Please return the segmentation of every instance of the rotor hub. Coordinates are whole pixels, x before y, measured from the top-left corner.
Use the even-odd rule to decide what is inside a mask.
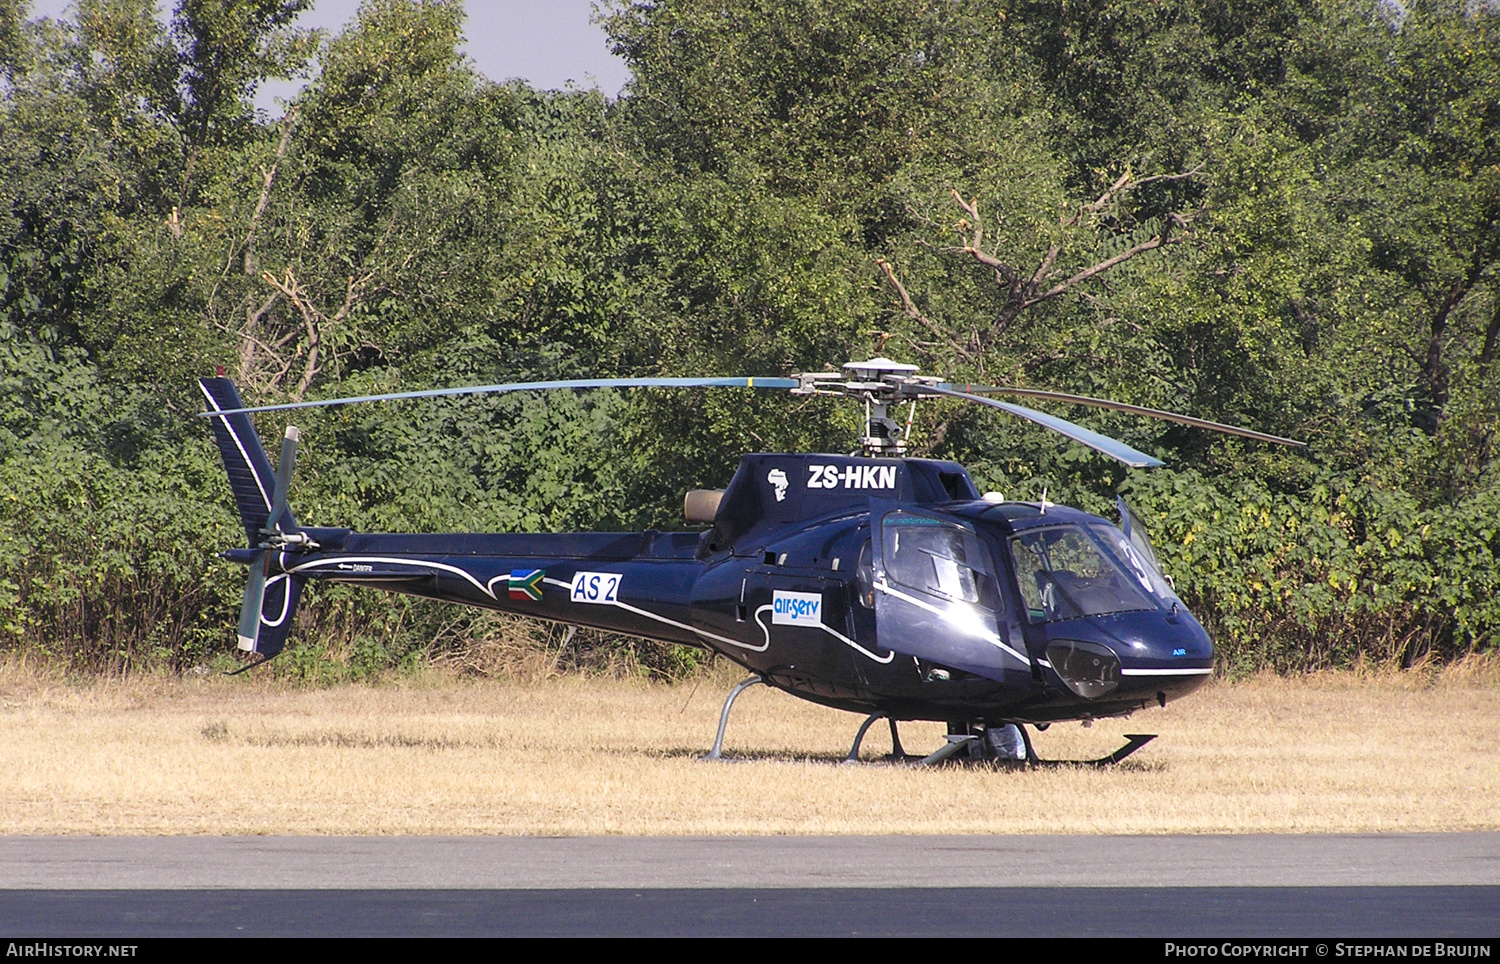
[[[939,384],[939,378],[919,375],[917,366],[881,357],[862,362],[850,362],[842,366],[846,373],[803,373],[794,376],[799,383],[792,394],[817,395],[834,395],[859,399],[866,403],[865,427],[860,439],[863,454],[868,457],[902,458],[906,450],[911,426],[910,417],[904,429],[889,413],[890,406],[904,402],[915,403],[916,399],[933,394],[922,390],[925,386]]]

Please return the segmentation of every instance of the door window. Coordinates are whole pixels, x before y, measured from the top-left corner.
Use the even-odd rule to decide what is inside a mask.
[[[978,605],[994,611],[998,596],[987,548],[973,531],[923,516],[895,511],[887,515],[882,522],[882,560],[886,576],[892,583],[933,596]]]

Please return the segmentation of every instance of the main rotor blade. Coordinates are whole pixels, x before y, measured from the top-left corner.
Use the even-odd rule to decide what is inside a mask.
[[[341,405],[367,402],[534,390],[649,387],[731,387],[785,389],[798,388],[799,382],[795,379],[776,377],[711,377],[707,378],[623,378],[566,380],[510,383],[309,401],[200,413],[204,417]]]
[[[961,390],[977,394],[984,393],[1008,394],[1023,397],[1060,401],[1171,421],[1191,426],[1283,445],[1305,447],[1307,443],[1238,427],[1174,413],[1109,400],[1052,391],[995,386],[960,386],[945,383],[942,387]]]
[[[924,385],[921,390],[975,402],[995,408],[1043,426],[1079,443],[1118,460],[1130,467],[1143,468],[1158,467],[1164,465],[1162,461],[1139,451],[1119,441],[1092,431],[1058,417],[1012,404],[963,391],[954,390],[941,385]]]

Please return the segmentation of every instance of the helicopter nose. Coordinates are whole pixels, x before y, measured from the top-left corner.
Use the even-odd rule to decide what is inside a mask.
[[[1152,612],[1120,614],[1106,626],[1073,627],[1074,634],[1081,628],[1092,628],[1091,638],[1054,637],[1046,643],[1046,661],[1059,680],[1072,694],[1085,699],[1116,698],[1139,692],[1177,694],[1197,688],[1213,671],[1213,646],[1204,628],[1183,610],[1173,616]]]
[[[1120,682],[1121,668],[1119,657],[1108,647],[1102,644],[1060,638],[1050,643],[1047,648],[1048,661],[1068,688],[1077,695],[1086,698],[1097,698],[1117,688]]]

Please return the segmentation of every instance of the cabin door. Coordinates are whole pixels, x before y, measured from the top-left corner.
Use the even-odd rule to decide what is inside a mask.
[[[872,507],[873,582],[877,638],[879,647],[1000,681],[1006,671],[1032,673],[1023,641],[1011,642],[996,615],[1002,605],[995,564],[988,544],[972,528],[909,509]]]

